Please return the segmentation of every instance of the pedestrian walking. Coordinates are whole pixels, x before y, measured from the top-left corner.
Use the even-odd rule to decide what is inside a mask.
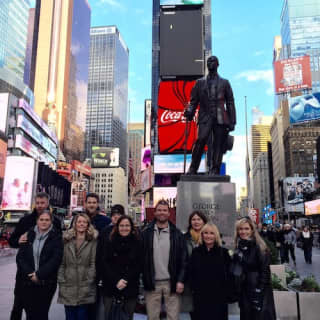
[[[207,223],[201,230],[200,245],[193,250],[189,264],[190,281],[193,294],[194,308],[193,319],[200,320],[204,319],[209,320],[211,319],[228,320],[228,304],[227,299],[229,286],[228,285],[230,276],[229,272],[231,259],[227,249],[223,248],[219,232],[216,226],[211,223]]]
[[[109,319],[109,315],[114,299],[122,300],[124,311],[128,314],[130,320],[132,320],[137,300],[139,284],[139,277],[141,272],[142,260],[142,244],[132,220],[129,216],[123,215],[118,219],[110,235],[109,241],[104,241],[102,249],[99,253],[103,255],[100,260],[102,264],[101,269],[104,272],[101,274],[102,280],[102,293],[105,310],[105,319]]]
[[[275,226],[275,231],[274,235],[275,239],[275,246],[278,251],[280,258],[281,264],[283,264],[285,263],[284,242],[284,232],[280,223],[276,223]]]
[[[295,249],[296,241],[296,234],[294,230],[292,228],[290,224],[285,224],[284,227],[284,259],[285,263],[289,263],[289,253],[290,251],[291,258],[293,261],[294,265],[296,265]]]
[[[180,296],[184,289],[184,285],[187,261],[187,252],[185,240],[180,230],[175,227],[169,220],[170,213],[168,201],[160,200],[155,207],[154,214],[155,218],[142,233],[143,243],[143,278],[145,293],[147,312],[149,320],[159,320],[160,316],[162,297],[164,298],[168,320],[178,320],[180,309]]]
[[[37,219],[41,213],[45,210],[49,210],[49,196],[46,192],[41,192],[36,194],[35,199],[35,207],[31,214],[26,215],[20,219],[9,239],[9,245],[13,248],[18,248],[27,242],[27,233],[31,228],[36,227]],[[11,313],[10,320],[21,320],[23,311],[22,306],[22,297],[20,297],[18,293],[20,291],[15,288],[14,291],[14,300],[13,307]],[[53,216],[53,224],[57,232],[61,234],[61,222],[57,217]]]
[[[235,238],[235,250],[231,269],[234,276],[235,276],[240,287],[239,294],[240,320],[275,320],[276,318],[273,294],[271,283],[270,260],[270,253],[265,243],[257,231],[255,225],[250,218],[243,218],[236,223]]]
[[[302,248],[304,252],[304,254],[305,262],[308,264],[312,264],[312,255],[313,239],[313,235],[309,228],[310,227],[304,226],[303,230],[301,233],[300,237],[300,241],[302,241]]]
[[[193,249],[199,246],[201,236],[200,232],[202,228],[207,222],[207,217],[203,213],[198,211],[195,211],[190,214],[189,219],[188,231],[183,235],[186,241],[187,249],[188,260],[190,260]],[[192,294],[190,285],[190,281],[192,277],[192,274],[188,274],[185,282],[184,291],[182,295],[181,304],[181,312],[189,312],[191,320],[194,320],[195,318],[193,311],[194,310]]]
[[[57,275],[58,269],[61,263],[63,251],[63,247],[61,235],[53,226],[53,215],[48,211],[42,211],[37,217],[36,226],[29,230],[26,236],[26,240],[23,244],[21,243],[16,259],[17,263],[16,288],[18,294],[21,299],[22,306],[26,313],[28,320],[44,320],[48,319],[48,314],[52,299],[56,290],[57,284]]]
[[[72,228],[64,232],[63,236],[64,244],[64,249],[63,260],[58,273],[58,280],[59,288],[58,303],[65,305],[66,320],[90,320],[88,312],[90,304],[96,303],[96,284],[95,280],[96,272],[95,268],[96,248],[98,233],[92,225],[88,216],[84,213],[80,213],[75,218]]]

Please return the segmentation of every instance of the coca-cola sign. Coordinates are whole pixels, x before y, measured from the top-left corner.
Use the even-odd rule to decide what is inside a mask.
[[[197,136],[197,126],[196,124],[197,112],[192,122],[187,122],[183,114],[185,109],[188,105],[190,100],[191,91],[196,81],[162,81],[159,86],[158,105],[158,135],[159,153],[178,153],[184,151],[185,143],[185,136],[186,130],[188,135],[187,144],[187,151],[191,152],[192,148]]]

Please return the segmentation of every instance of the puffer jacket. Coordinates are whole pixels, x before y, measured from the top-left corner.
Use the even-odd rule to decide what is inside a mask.
[[[176,286],[177,282],[185,282],[186,271],[187,267],[187,251],[186,242],[180,230],[176,228],[176,226],[169,221],[170,237],[170,241],[169,264],[168,269],[170,276],[171,290],[172,294],[176,292]],[[144,289],[147,291],[153,291],[155,288],[155,273],[153,255],[153,243],[155,228],[155,221],[154,221],[148,225],[148,227],[142,232],[143,250],[143,254],[144,258],[143,263],[143,275]]]
[[[63,260],[58,273],[59,294],[58,299],[58,303],[70,306],[74,306],[94,303],[96,299],[96,285],[95,281],[96,273],[95,267],[96,251],[98,233],[95,229],[93,239],[89,240],[85,240],[78,250],[76,248],[76,242],[73,230],[69,230],[65,232],[63,237],[64,241],[64,249]]]

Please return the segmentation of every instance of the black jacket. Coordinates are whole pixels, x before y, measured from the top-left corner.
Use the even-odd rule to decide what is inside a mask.
[[[9,239],[9,245],[13,248],[19,248],[19,242],[18,242],[21,235],[28,231],[36,225],[36,221],[38,215],[35,209],[34,209],[31,214],[29,214],[21,218],[18,223]],[[62,232],[61,224],[60,220],[56,217],[54,216],[53,224],[57,232],[61,234]]]
[[[39,268],[36,274],[41,284],[45,285],[48,284],[56,284],[57,280],[57,276],[58,270],[62,260],[63,252],[63,247],[62,236],[54,227],[49,233],[47,238],[45,242],[40,255]],[[27,234],[28,239],[27,243],[20,246],[16,259],[17,263],[17,270],[16,281],[26,285],[33,283],[29,279],[28,274],[33,273],[35,269],[33,251],[33,244],[36,235],[33,227]]]
[[[178,281],[184,283],[186,274],[187,260],[187,254],[186,243],[182,233],[175,225],[169,222],[170,236],[170,246],[169,261],[168,270],[170,275],[171,289],[172,293],[176,292],[176,285]],[[154,221],[148,225],[148,227],[142,232],[143,250],[143,274],[144,290],[151,291],[155,289],[155,275],[153,255],[153,244],[155,221]]]
[[[100,253],[102,257],[100,261],[102,273],[101,272],[102,284],[102,292],[104,296],[123,296],[127,298],[133,298],[138,296],[139,278],[141,272],[142,258],[142,242],[133,236],[123,237],[118,235],[111,241],[105,241],[102,249]],[[128,281],[127,287],[122,290],[119,290],[115,287],[120,279]]]
[[[310,237],[308,238],[304,238],[303,233],[304,232],[301,232],[300,239],[302,243],[302,248],[304,249],[308,249],[312,248],[313,244],[313,234],[314,233],[310,232]]]
[[[262,253],[255,241],[240,240],[238,247],[235,251],[233,259],[234,259],[234,263],[237,262],[242,266],[242,273],[240,297],[239,304],[241,312],[241,320],[275,320],[276,318],[273,294],[271,283],[270,260],[270,253],[267,251]],[[258,312],[254,310],[252,300],[259,300],[262,310]],[[257,288],[262,293],[256,293]]]

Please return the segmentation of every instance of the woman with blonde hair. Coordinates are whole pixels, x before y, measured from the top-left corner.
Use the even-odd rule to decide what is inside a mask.
[[[260,236],[253,221],[249,218],[242,218],[235,224],[235,250],[231,269],[234,276],[237,278],[239,286],[239,296],[240,320],[275,320],[276,318],[273,295],[271,284],[270,259],[270,253],[264,241]]]
[[[193,315],[193,319],[200,320],[206,319],[207,320],[213,319],[226,320],[228,319],[228,305],[227,301],[228,291],[228,271],[230,267],[231,259],[227,250],[221,246],[222,244],[218,228],[212,223],[207,223],[202,227],[200,234],[200,245],[193,250],[189,264],[189,274],[191,274],[190,283],[193,294],[194,310]]]
[[[89,320],[88,309],[90,304],[95,303],[96,297],[96,285],[95,281],[96,273],[95,269],[96,247],[98,233],[92,225],[88,216],[84,213],[80,213],[75,218],[72,228],[64,233],[63,237],[64,243],[64,251],[63,260],[59,270],[58,277],[59,291],[58,302],[65,305],[66,320]]]

